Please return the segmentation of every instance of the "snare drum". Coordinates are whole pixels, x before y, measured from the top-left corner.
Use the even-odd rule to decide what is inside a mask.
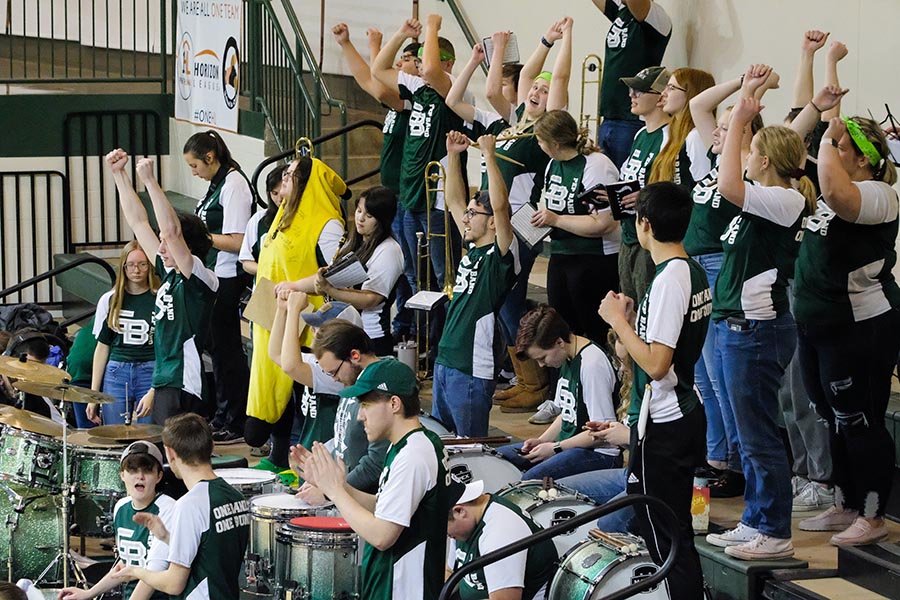
[[[299,517],[281,525],[277,535],[276,558],[276,577],[282,586],[283,594],[278,598],[341,599],[359,599],[359,569],[357,561],[358,536],[343,519],[336,517]]]
[[[451,474],[464,483],[480,480],[484,481],[484,493],[493,493],[521,479],[522,473],[517,467],[504,458],[501,454],[489,447],[481,444],[473,444],[464,446],[446,446],[449,458],[449,470]]]
[[[302,500],[286,493],[274,493],[254,497],[250,501],[250,536],[247,551],[247,582],[256,585],[252,592],[269,593],[275,590],[276,582],[274,578],[276,538],[280,526],[296,517],[330,514],[333,504],[316,507],[311,506]]]
[[[419,419],[421,424],[424,428],[433,432],[440,436],[451,436],[453,435],[447,427],[437,419],[430,414],[420,411]]]
[[[242,493],[246,499],[250,499],[255,496],[274,493],[274,488],[277,477],[274,473],[248,468],[223,468],[214,470],[215,474],[223,479],[233,487]]]
[[[629,545],[628,550],[612,544],[608,540],[588,539],[573,547],[563,559],[550,585],[547,600],[594,600],[610,594],[656,573],[659,568],[651,559],[641,538],[625,534],[606,534],[622,542],[622,546]],[[636,596],[644,600],[668,600],[669,596],[664,585],[658,585]]]
[[[114,535],[113,526],[114,508],[118,499],[126,495],[125,488],[120,476],[120,467],[121,449],[77,447],[74,451],[73,476],[76,492],[74,519],[80,534],[90,537],[110,537]]]
[[[543,482],[538,480],[529,480],[513,484],[497,494],[518,506],[545,529],[570,519],[597,506],[590,498],[571,488],[555,483],[556,497],[549,495],[542,499]],[[582,540],[588,538],[588,532],[596,527],[595,521],[591,521],[578,527],[553,537],[559,556],[563,555]]]
[[[0,478],[32,487],[36,487],[56,492],[62,491],[63,455],[63,445],[61,440],[54,437],[33,433],[7,425],[3,427],[0,443]]]

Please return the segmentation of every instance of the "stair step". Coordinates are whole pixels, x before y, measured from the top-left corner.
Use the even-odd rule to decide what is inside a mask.
[[[710,544],[701,536],[697,536],[694,541],[700,556],[704,579],[713,591],[713,599],[718,600],[755,600],[760,598],[766,579],[783,570],[792,570],[807,569],[808,562],[791,558],[771,561],[745,561],[736,559],[724,553],[723,549]]]
[[[762,596],[766,600],[888,600],[893,597],[882,595],[862,587],[845,579],[838,577],[836,570],[807,570],[805,571],[781,573],[766,581]]]
[[[883,543],[865,546],[844,548],[838,548],[838,572],[841,577],[867,589],[890,598],[900,598],[900,544],[894,543]]]

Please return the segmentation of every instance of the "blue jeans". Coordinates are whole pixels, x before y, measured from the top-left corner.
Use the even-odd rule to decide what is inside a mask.
[[[392,329],[394,333],[411,335],[415,333],[415,321],[411,310],[405,308],[405,303],[412,294],[415,284],[415,254],[410,254],[410,248],[407,243],[404,231],[404,221],[406,212],[404,208],[398,204],[396,214],[392,224],[392,231],[395,238],[400,244],[404,259],[404,268],[403,275],[398,280],[396,286],[396,305],[397,313],[392,324]]]
[[[486,437],[488,433],[490,411],[492,407],[492,397],[496,385],[496,381],[477,378],[441,364],[434,364],[432,415],[447,426],[451,428],[461,437]]]
[[[792,506],[791,475],[785,450],[777,423],[780,411],[778,393],[786,368],[794,353],[797,342],[797,331],[792,315],[787,313],[774,319],[762,321],[749,321],[748,329],[741,331],[731,330],[725,319],[716,323],[717,334],[715,370],[720,382],[721,401],[731,406],[737,427],[743,470],[746,480],[744,512],[741,519],[744,524],[772,537],[785,539],[791,537],[791,516]]]
[[[115,403],[101,405],[101,414],[104,425],[125,423],[125,410],[134,411],[138,403],[151,387],[152,376],[154,368],[154,361],[140,362],[124,362],[108,360],[103,381],[103,392],[117,398]],[[139,423],[152,423],[150,416],[132,421]]]
[[[518,253],[520,269],[514,286],[508,294],[499,312],[500,324],[508,346],[515,345],[519,322],[524,313],[529,277],[537,256],[540,254],[540,245],[531,249],[516,237],[513,242],[518,244]]]
[[[708,460],[726,461],[730,470],[741,472],[740,454],[738,446],[737,433],[733,415],[729,406],[723,406],[720,400],[719,382],[712,367],[716,345],[716,326],[710,326],[707,331],[707,335],[701,356],[695,366],[695,383],[702,399],[707,419],[706,439]],[[723,256],[722,252],[691,257],[704,268],[709,282],[710,289],[714,289],[716,280],[722,264]]]
[[[622,166],[628,158],[635,135],[645,124],[640,120],[624,120],[603,118],[598,133],[598,144],[602,151],[611,159],[619,170]]]
[[[559,479],[556,483],[572,488],[585,495],[601,505],[626,496],[627,469],[623,468],[610,469],[587,472]],[[607,532],[635,532],[634,520],[635,516],[633,505],[599,518],[596,526],[601,530]]]
[[[416,232],[427,232],[427,215],[425,211],[414,212],[410,211],[404,211],[403,222],[403,242],[406,246],[405,258],[412,267],[406,273],[413,294],[419,291],[416,280],[417,239]],[[445,264],[445,244],[443,238],[433,238],[429,241],[431,261],[438,290],[444,285]],[[431,209],[431,234],[445,234],[444,210]]]
[[[586,448],[574,448],[566,450],[538,463],[534,463],[515,452],[523,447],[521,442],[500,447],[496,450],[523,472],[522,480],[542,479],[546,477],[557,479],[592,471],[622,467],[622,459],[621,454],[614,456],[605,454]]]

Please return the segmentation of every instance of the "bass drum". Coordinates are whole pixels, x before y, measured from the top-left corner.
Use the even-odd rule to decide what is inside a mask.
[[[604,539],[588,539],[573,547],[564,557],[551,583],[547,596],[547,600],[598,600],[654,574],[660,569],[651,559],[641,538],[627,534],[606,534]],[[669,595],[663,583],[631,597],[642,600],[669,600]]]
[[[440,421],[428,413],[422,412],[420,410],[419,420],[424,428],[433,432],[442,437],[447,436],[453,437],[453,433]]]
[[[449,470],[451,474],[464,483],[480,480],[484,482],[484,493],[494,493],[507,486],[520,480],[522,473],[517,467],[508,461],[498,452],[482,444],[473,444],[461,446],[445,446],[449,459]]]
[[[5,576],[8,556],[11,552],[11,567],[15,579],[23,578],[36,580],[61,551],[63,542],[62,495],[50,495],[44,490],[32,489],[22,486],[5,484],[0,490],[0,524],[5,524],[0,529],[0,562],[3,566]],[[62,563],[58,562],[42,579],[42,584],[62,582]]]

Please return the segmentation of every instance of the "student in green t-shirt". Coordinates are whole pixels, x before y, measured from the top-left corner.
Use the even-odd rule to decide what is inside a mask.
[[[449,133],[446,142],[449,169],[445,185],[447,206],[463,236],[467,252],[460,262],[434,369],[432,414],[462,437],[478,437],[487,435],[496,375],[499,370],[496,360],[505,344],[499,334],[497,313],[515,280],[514,257],[510,249],[514,239],[506,185],[500,172],[495,153],[496,137],[489,135],[479,137],[478,145],[484,155],[488,174],[488,187],[467,202],[467,191],[458,170],[460,154],[469,146],[469,139],[459,131]]]
[[[608,293],[600,305],[599,314],[615,331],[633,361],[633,385],[628,414],[631,434],[627,484],[627,492],[644,494],[663,500],[673,511],[679,522],[675,540],[679,548],[678,556],[666,583],[671,598],[688,599],[703,597],[703,580],[698,552],[694,546],[691,510],[694,469],[705,460],[705,415],[693,386],[694,366],[701,353],[712,308],[710,290],[703,269],[686,255],[682,243],[692,208],[691,195],[682,187],[669,182],[648,185],[641,190],[636,207],[636,223],[639,242],[649,250],[656,267],[656,274],[636,313],[631,299],[623,294]],[[661,564],[669,549],[670,537],[659,538],[660,524],[656,515],[646,507],[635,507],[639,529],[655,562]]]
[[[152,414],[154,423],[163,425],[168,417],[186,412],[205,412],[202,402],[202,372],[201,357],[212,312],[218,280],[214,272],[205,266],[204,261],[212,245],[204,223],[196,216],[175,212],[156,179],[153,159],[145,158],[137,163],[135,170],[148,191],[159,227],[159,237],[151,227],[146,211],[125,170],[129,157],[123,149],[115,149],[104,158],[112,172],[125,218],[146,256],[154,265],[161,282],[156,298],[154,344],[155,363],[151,390],[138,404],[136,411],[138,418]]]
[[[514,504],[493,494],[483,493],[484,482],[479,480],[466,484],[454,478],[450,487],[451,498],[447,530],[451,541],[447,561],[448,569],[455,570],[491,552],[518,540],[528,537],[541,530],[539,525]],[[457,587],[459,600],[528,600],[541,597],[555,572],[559,557],[553,540],[545,540],[523,551],[491,564],[466,576]]]
[[[123,249],[120,255],[118,272],[113,289],[102,296],[98,302],[92,332],[97,341],[93,356],[91,388],[113,396],[117,402],[103,405],[89,404],[86,410],[88,417],[99,425],[98,408],[102,414],[102,423],[108,425],[132,422],[132,414],[138,403],[150,391],[155,362],[153,313],[155,308],[155,296],[159,286],[159,280],[138,241],[131,241]],[[149,423],[150,419],[145,417],[137,422]]]
[[[341,392],[341,397],[356,397],[360,400],[359,418],[364,424],[369,441],[389,440],[390,444],[376,495],[363,493],[348,485],[344,465],[335,460],[322,443],[316,443],[303,466],[303,476],[333,501],[340,514],[364,541],[360,597],[369,600],[430,600],[437,597],[444,581],[450,477],[446,450],[437,434],[423,428],[418,417],[420,408],[418,383],[411,369],[393,358],[383,358],[365,369],[354,384]]]

